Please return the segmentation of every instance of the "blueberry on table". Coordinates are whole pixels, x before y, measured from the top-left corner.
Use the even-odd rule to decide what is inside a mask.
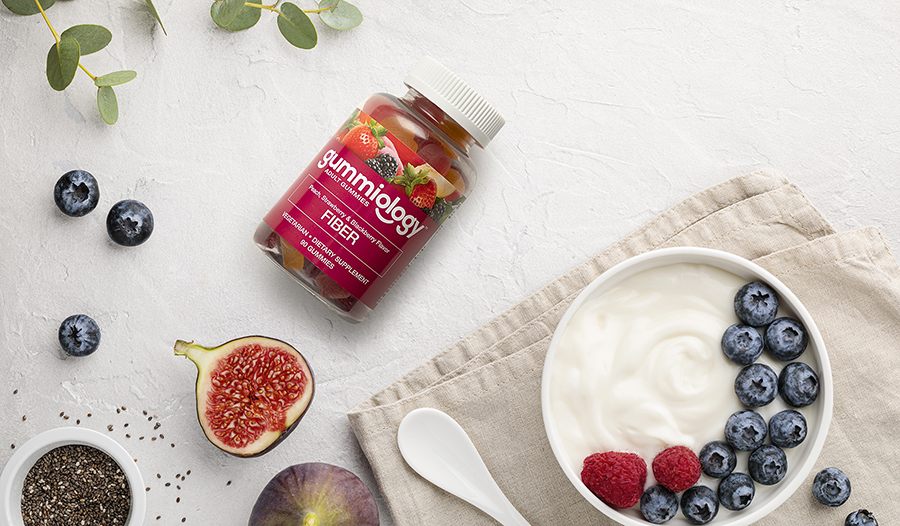
[[[737,463],[737,457],[732,447],[725,441],[718,440],[707,443],[700,451],[699,458],[702,470],[707,476],[715,478],[722,478],[731,474],[736,467]]]
[[[720,482],[717,491],[717,495],[721,505],[727,509],[733,511],[738,511],[744,509],[750,505],[755,495],[755,485],[752,478],[747,474],[738,472],[730,474]]]
[[[78,314],[67,317],[61,324],[58,331],[58,338],[63,350],[69,355],[78,357],[90,355],[98,348],[100,341],[100,329],[96,322],[88,316],[83,314]]]
[[[808,344],[808,333],[800,321],[791,318],[783,317],[775,320],[766,328],[765,337],[765,346],[771,356],[782,361],[789,361],[797,359],[805,350]]]
[[[757,329],[749,325],[738,323],[729,327],[724,333],[721,341],[721,345],[723,352],[728,359],[737,364],[742,365],[751,365],[761,354],[764,347],[764,341],[762,336]]]
[[[719,509],[719,501],[715,492],[708,487],[701,485],[695,485],[685,491],[682,495],[680,502],[683,514],[688,521],[693,524],[706,524],[713,520],[717,514]]]
[[[860,509],[849,514],[845,520],[845,526],[877,526],[877,521],[872,513],[865,509]]]
[[[54,189],[54,200],[59,209],[65,214],[72,217],[81,217],[94,210],[99,201],[99,187],[97,181],[89,172],[81,170],[75,170],[65,173],[56,183]]]
[[[649,522],[655,524],[661,524],[666,522],[673,518],[676,514],[678,509],[678,500],[676,494],[670,490],[660,485],[655,485],[646,489],[643,493],[640,499],[640,510],[644,518]]]
[[[793,410],[783,410],[770,418],[768,427],[770,439],[774,445],[784,448],[792,448],[797,446],[805,440],[808,430],[806,419],[800,412]]]
[[[739,400],[746,406],[755,408],[765,406],[772,402],[778,394],[778,376],[768,365],[756,363],[744,367],[738,374],[734,383],[734,390]]]
[[[789,364],[783,369],[779,375],[778,384],[778,390],[784,402],[794,407],[804,407],[813,403],[817,398],[819,390],[819,382],[818,377],[814,370],[807,364],[800,362],[794,362]]]
[[[751,453],[748,460],[748,464],[749,474],[755,482],[765,485],[775,485],[783,479],[787,472],[788,465],[786,456],[783,450],[776,446],[769,444],[764,444]]]
[[[834,467],[830,467],[822,470],[815,476],[812,488],[813,495],[817,501],[826,506],[835,507],[842,505],[849,499],[851,491],[851,486],[849,478],[841,469]]]
[[[740,288],[734,298],[734,308],[736,316],[744,323],[756,327],[760,327],[768,324],[775,320],[779,304],[777,296],[774,290],[766,284],[759,282],[751,282]]]
[[[110,238],[116,243],[123,246],[136,246],[141,244],[149,238],[153,230],[154,225],[153,216],[149,209],[141,202],[134,200],[124,200],[113,205],[107,217],[107,230]]]
[[[753,451],[762,444],[768,434],[767,425],[764,418],[758,413],[752,410],[741,410],[731,415],[726,422],[725,435],[727,442],[735,449],[741,451]]]

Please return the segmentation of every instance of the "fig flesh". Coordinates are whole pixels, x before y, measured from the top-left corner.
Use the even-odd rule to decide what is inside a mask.
[[[371,491],[355,474],[341,467],[325,463],[305,463],[288,467],[274,476],[261,492],[251,512],[248,526],[379,526],[379,521],[377,505]]]
[[[201,426],[208,440],[227,453],[242,457],[259,456],[269,451],[287,437],[304,415],[310,404],[314,393],[314,380],[308,363],[295,348],[280,340],[259,336],[249,336],[232,340],[218,347],[210,348],[179,340],[175,344],[175,355],[189,358],[198,368],[196,387],[197,414]]]

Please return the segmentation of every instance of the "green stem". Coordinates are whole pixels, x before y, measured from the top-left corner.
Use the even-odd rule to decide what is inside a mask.
[[[315,14],[323,12],[334,9],[338,5],[341,0],[335,0],[332,4],[326,7],[317,9],[309,10],[303,10],[304,13],[311,14]]]
[[[277,3],[270,5],[259,4],[257,3],[245,2],[245,6],[253,8],[265,9],[271,11],[276,12],[280,12],[277,7]],[[303,12],[309,14],[315,14],[327,11],[332,9],[342,0],[335,0],[332,4],[326,7],[317,9],[307,10],[300,10]],[[218,1],[224,1],[222,0],[215,0]]]
[[[266,5],[246,2],[245,6],[254,8],[265,9],[271,11],[278,12],[276,5],[277,4],[270,5]]]
[[[47,16],[41,5],[39,0],[34,0],[41,14],[52,33],[58,45],[60,38],[58,34],[52,25]]]

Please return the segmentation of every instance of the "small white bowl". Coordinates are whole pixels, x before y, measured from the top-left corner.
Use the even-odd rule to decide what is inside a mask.
[[[108,436],[90,429],[74,427],[61,427],[44,432],[32,438],[15,451],[0,475],[0,522],[10,526],[24,526],[21,511],[21,499],[25,478],[36,462],[47,453],[56,448],[68,445],[87,445],[102,451],[114,459],[125,475],[131,491],[131,507],[125,526],[141,526],[147,506],[142,477],[133,459],[123,447]]]
[[[816,462],[825,441],[832,414],[833,390],[830,364],[820,332],[808,311],[785,285],[765,269],[739,256],[716,250],[690,247],[655,250],[629,259],[609,269],[587,286],[573,302],[560,321],[551,340],[543,371],[541,393],[542,409],[545,427],[549,442],[560,467],[577,491],[589,502],[606,516],[625,526],[645,526],[649,524],[640,513],[639,506],[627,509],[615,508],[601,501],[582,483],[580,474],[571,467],[552,414],[550,399],[551,372],[556,351],[560,346],[565,331],[574,314],[587,302],[599,296],[623,280],[640,272],[653,268],[680,263],[695,263],[709,265],[732,273],[748,281],[761,281],[772,287],[779,296],[780,303],[779,316],[788,315],[800,320],[808,331],[809,344],[801,359],[817,371],[820,387],[818,398],[813,404],[801,410],[809,422],[808,434],[804,442],[789,452],[788,474],[776,485],[767,487],[764,496],[759,490],[765,486],[757,485],[757,494],[750,506],[743,511],[733,512],[720,506],[719,513],[709,524],[717,526],[746,526],[760,520],[778,507],[798,489]],[[665,524],[679,526],[690,524],[684,516],[680,507],[676,516]],[[716,491],[719,481],[702,475],[701,482]],[[739,453],[739,463],[735,472],[747,472],[746,458]],[[644,459],[649,468],[652,459]],[[724,441],[724,420],[722,425]]]

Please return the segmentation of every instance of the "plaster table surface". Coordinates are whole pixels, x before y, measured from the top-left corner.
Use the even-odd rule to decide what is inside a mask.
[[[66,92],[53,92],[46,80],[44,62],[53,37],[40,16],[20,17],[0,7],[0,376],[0,467],[30,437],[57,426],[78,425],[111,434],[137,459],[149,490],[146,523],[243,525],[259,492],[272,475],[291,464],[322,460],[357,472],[375,493],[384,526],[394,524],[345,416],[349,410],[426,360],[684,198],[732,177],[772,167],[798,185],[838,231],[877,225],[892,248],[900,247],[899,167],[900,163],[900,13],[892,2],[787,1],[760,5],[648,0],[624,3],[542,0],[356,2],[366,19],[356,29],[338,33],[315,20],[319,45],[309,52],[293,48],[279,35],[273,14],[265,11],[258,26],[236,34],[218,28],[209,17],[210,2],[155,1],[168,34],[164,35],[143,2],[59,2],[46,12],[57,30],[81,23],[102,24],[114,34],[109,47],[81,61],[95,74],[124,69],[137,70],[137,79],[117,88],[121,116],[113,127],[102,122],[96,108],[96,89],[81,71]],[[508,122],[487,149],[474,152],[480,180],[469,198],[366,321],[354,326],[333,315],[263,257],[250,240],[263,215],[360,101],[374,92],[405,93],[403,80],[422,55],[431,55],[451,69],[498,109]],[[206,441],[195,417],[193,364],[172,354],[176,338],[212,346],[251,333],[289,341],[309,359],[318,389],[309,413],[287,440],[266,456],[245,460],[226,455]],[[107,238],[104,217],[113,203],[126,198],[141,200],[154,212],[155,232],[144,245],[124,249]],[[78,167],[98,177],[102,195],[98,209],[83,218],[64,217],[52,202],[53,185],[63,173]],[[56,336],[60,321],[74,313],[90,314],[103,330],[100,349],[87,359],[62,358]]]

